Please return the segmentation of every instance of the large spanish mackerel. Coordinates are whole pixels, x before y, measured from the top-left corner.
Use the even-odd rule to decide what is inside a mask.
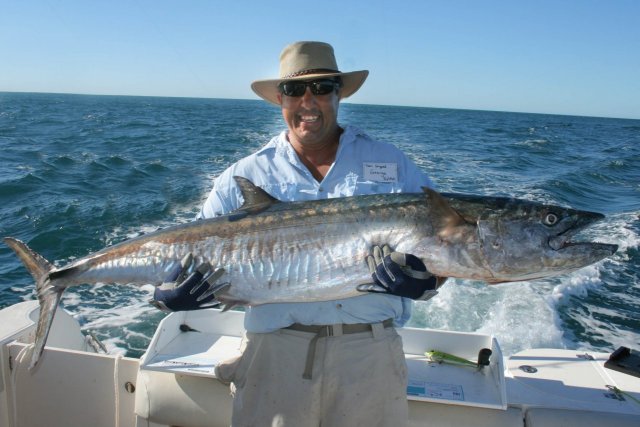
[[[439,276],[479,280],[491,283],[531,280],[570,272],[600,260],[616,251],[618,246],[599,243],[572,243],[568,240],[575,232],[604,217],[600,214],[535,203],[518,199],[456,195],[442,195],[426,188],[423,193],[371,195],[302,202],[280,202],[246,179],[237,177],[236,181],[242,192],[244,203],[240,209],[228,215],[168,228],[123,242],[57,268],[17,239],[3,239],[17,254],[34,277],[41,309],[31,366],[35,366],[43,349],[55,311],[63,291],[69,286],[95,283],[160,284],[187,253],[192,253],[198,262],[207,261],[215,268],[224,268],[226,272],[221,280],[230,283],[215,295],[221,303],[253,305],[277,302],[319,301],[358,296],[357,285],[371,282],[365,259],[373,245],[387,244],[396,250],[414,254],[423,259],[430,271]]]

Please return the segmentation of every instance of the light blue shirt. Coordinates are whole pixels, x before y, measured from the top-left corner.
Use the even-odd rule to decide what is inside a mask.
[[[287,132],[283,131],[257,152],[242,159],[227,169],[215,180],[213,188],[202,208],[198,218],[209,218],[231,212],[242,205],[243,198],[232,176],[245,177],[277,199],[283,201],[296,201],[320,199],[379,193],[420,192],[423,186],[433,188],[432,182],[415,164],[393,145],[373,140],[367,135],[353,126],[346,126],[341,136],[335,161],[322,181],[318,182],[299,158],[287,139]],[[394,296],[375,294],[365,294],[357,297],[325,302],[289,303],[275,303],[246,308],[245,327],[247,331],[257,333],[270,332],[297,323],[310,325],[346,323],[376,323],[392,317],[398,327],[404,325],[411,313],[411,300]]]

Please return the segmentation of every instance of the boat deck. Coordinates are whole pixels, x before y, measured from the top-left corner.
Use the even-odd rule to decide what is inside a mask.
[[[161,322],[146,353],[140,360],[90,352],[76,321],[63,311],[58,312],[42,361],[33,373],[28,371],[29,347],[24,343],[33,340],[34,321],[37,317],[37,302],[26,302],[0,311],[0,354],[2,358],[0,390],[0,427],[31,426],[179,426],[230,425],[231,398],[227,387],[216,380],[212,369],[218,361],[237,355],[242,333],[243,312],[207,310],[171,314]],[[408,391],[411,426],[512,426],[517,427],[595,425],[640,426],[640,378],[603,367],[609,354],[552,349],[529,349],[504,359],[496,340],[488,335],[404,328],[399,330],[403,337],[410,381]],[[493,352],[490,365],[482,369],[427,362],[424,351],[435,349],[473,360],[482,348],[490,348]]]

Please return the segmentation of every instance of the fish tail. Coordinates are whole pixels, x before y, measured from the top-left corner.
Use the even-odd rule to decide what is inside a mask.
[[[33,354],[29,368],[31,370],[36,366],[42,354],[54,317],[59,302],[64,289],[63,287],[57,287],[51,284],[50,274],[55,268],[52,264],[43,257],[31,249],[22,241],[9,237],[3,239],[5,243],[15,252],[26,268],[33,277],[36,284],[36,291],[40,308],[40,312],[36,331],[36,335]]]

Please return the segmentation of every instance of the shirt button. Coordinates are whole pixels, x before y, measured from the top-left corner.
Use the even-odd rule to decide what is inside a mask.
[[[318,192],[322,192],[325,190],[321,187],[319,187],[318,190]]]
[[[342,307],[342,304],[339,303],[335,306],[339,309],[343,308]]]

